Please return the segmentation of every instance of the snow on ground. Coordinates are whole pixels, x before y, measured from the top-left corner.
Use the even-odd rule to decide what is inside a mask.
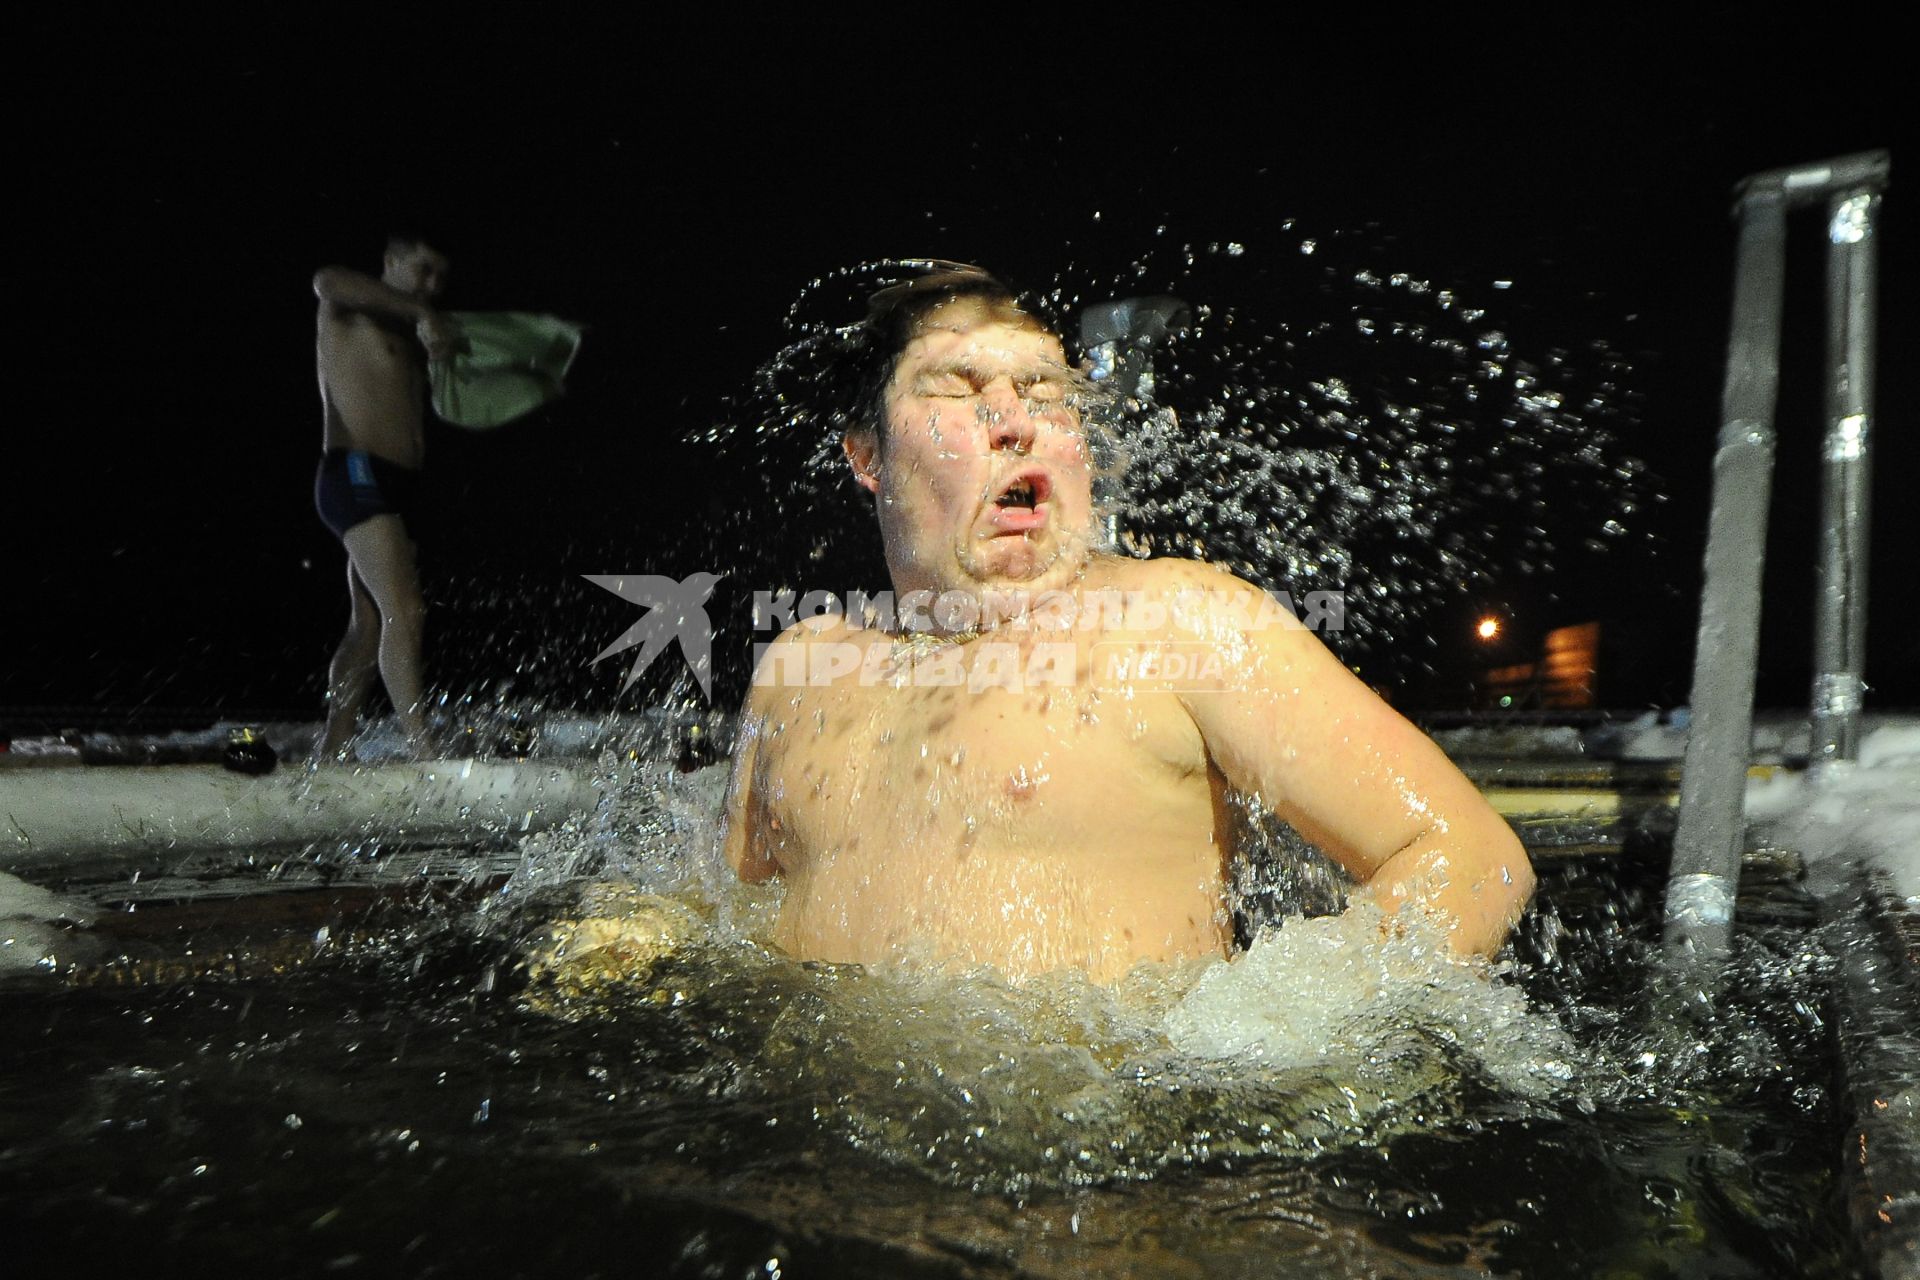
[[[66,933],[53,922],[65,920],[83,923],[92,917],[91,909],[73,899],[63,897],[0,872],[0,974],[26,971],[41,967],[45,958],[59,951]]]
[[[1814,772],[1801,767],[1810,753],[1810,724],[1804,711],[1760,711],[1754,715],[1750,758],[1754,763],[1790,766],[1749,780],[1744,811],[1763,839],[1814,860],[1840,855],[1857,855],[1886,871],[1899,895],[1920,907],[1920,716],[1913,713],[1868,713],[1859,761]],[[1690,716],[1683,706],[1576,730],[1563,726],[1472,726],[1435,733],[1444,749],[1456,755],[1494,754],[1534,760],[1588,759],[1678,763],[1684,758]]]
[[[1810,860],[1854,853],[1887,872],[1896,891],[1911,904],[1920,907],[1920,717],[1882,717],[1870,722],[1857,764],[1829,766],[1821,773],[1783,772],[1749,781],[1745,813],[1771,841],[1798,851]]]

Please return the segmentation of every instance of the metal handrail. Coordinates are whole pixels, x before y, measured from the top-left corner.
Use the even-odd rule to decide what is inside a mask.
[[[1714,479],[1691,698],[1692,712],[1666,902],[1665,932],[1668,944],[1705,957],[1723,955],[1730,941],[1744,835],[1744,789],[1751,734],[1766,532],[1773,466],[1787,211],[1821,200],[1830,205],[1829,354],[1835,370],[1829,384],[1825,514],[1817,620],[1814,722],[1816,760],[1851,759],[1857,747],[1864,664],[1868,456],[1873,340],[1873,220],[1890,171],[1889,153],[1874,151],[1752,175],[1736,186],[1734,213],[1740,224],[1729,351]]]

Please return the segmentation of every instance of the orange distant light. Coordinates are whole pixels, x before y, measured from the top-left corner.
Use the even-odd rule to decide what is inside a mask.
[[[1477,635],[1483,640],[1491,640],[1499,634],[1501,627],[1499,619],[1494,617],[1486,617],[1479,621],[1476,628]]]

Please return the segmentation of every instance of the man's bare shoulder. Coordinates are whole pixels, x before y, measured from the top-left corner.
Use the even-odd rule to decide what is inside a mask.
[[[379,336],[394,333],[393,327],[371,312],[323,296],[318,299],[317,314],[317,326],[322,338],[330,342],[336,350],[345,350]]]
[[[870,634],[867,630],[849,621],[844,615],[835,613],[799,619],[784,629],[768,646],[769,652],[779,648],[857,641]]]
[[[1272,628],[1285,631],[1305,630],[1285,600],[1220,566],[1200,560],[1167,557],[1142,560],[1117,558],[1103,562],[1087,574],[1089,586],[1164,605],[1164,609],[1147,609],[1128,616],[1163,617],[1176,630],[1192,636],[1199,631],[1218,638],[1223,628],[1234,631]]]
[[[1206,561],[1174,557],[1142,559],[1110,555],[1095,561],[1085,577],[1089,585],[1133,590],[1150,590],[1166,592],[1201,590],[1221,590],[1233,593],[1257,593],[1262,589],[1238,577],[1226,569]]]
[[[759,651],[755,674],[748,692],[746,711],[751,712],[763,710],[778,691],[791,685],[794,673],[807,673],[813,669],[809,664],[808,651],[836,646],[865,645],[875,642],[882,634],[852,623],[839,613],[796,620]],[[799,683],[804,687],[811,683],[803,678]]]

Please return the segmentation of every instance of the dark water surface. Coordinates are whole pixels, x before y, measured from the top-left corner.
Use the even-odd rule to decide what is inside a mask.
[[[1854,1273],[1835,1176],[1842,1128],[1830,1099],[1823,968],[1805,936],[1783,927],[1755,932],[1720,1024],[1690,1031],[1645,1020],[1653,976],[1643,950],[1604,936],[1631,891],[1607,875],[1552,873],[1520,950],[1543,962],[1521,973],[1541,1026],[1571,1029],[1581,1044],[1580,1079],[1547,1097],[1503,1086],[1439,1025],[1376,1040],[1344,1066],[1189,1069],[1142,1052],[1114,1006],[1081,993],[1039,1012],[1038,998],[931,990],[833,966],[795,966],[723,939],[669,959],[629,992],[551,1013],[514,962],[521,950],[461,911],[409,918],[391,909],[317,944],[306,926],[226,934],[200,920],[187,934],[129,945],[145,959],[0,992],[0,1218],[49,1265],[218,1274],[844,1276],[1843,1276]]]

